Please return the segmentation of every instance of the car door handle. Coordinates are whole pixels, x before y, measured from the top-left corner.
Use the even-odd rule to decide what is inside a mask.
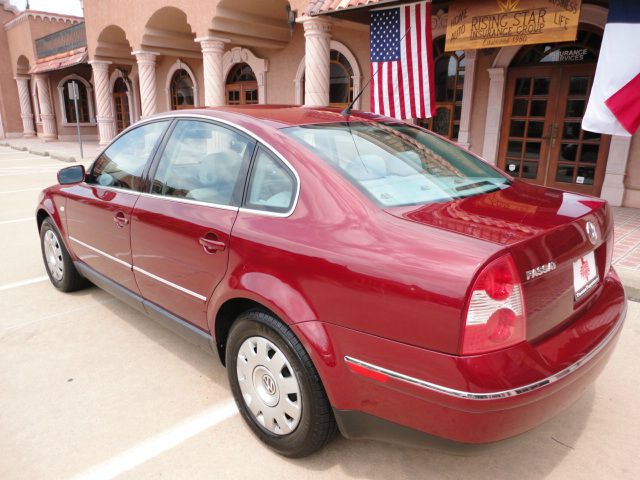
[[[117,212],[113,219],[115,223],[118,228],[122,228],[125,226],[129,224],[129,220],[125,215],[123,212]]]
[[[218,239],[217,235],[210,233],[208,233],[199,239],[199,242],[202,246],[206,253],[214,254],[217,251],[222,251],[226,248],[226,244]]]

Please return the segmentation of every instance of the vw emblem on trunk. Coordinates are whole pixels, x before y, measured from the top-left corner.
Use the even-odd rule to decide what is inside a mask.
[[[264,375],[262,379],[263,385],[265,389],[269,394],[270,395],[275,395],[276,391],[276,385],[274,379],[269,375]]]
[[[596,228],[594,224],[590,221],[588,221],[585,226],[586,232],[592,244],[596,245],[598,238],[598,233]]]

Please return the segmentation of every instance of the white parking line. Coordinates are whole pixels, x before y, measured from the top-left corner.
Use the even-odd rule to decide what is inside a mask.
[[[211,408],[198,415],[186,420],[167,430],[147,440],[76,476],[71,480],[108,480],[124,473],[171,449],[204,431],[217,425],[238,413],[237,407],[233,401],[229,401]]]
[[[0,285],[0,291],[3,291],[16,288],[33,284],[42,282],[47,280],[50,278],[47,276],[40,276],[42,277],[37,277],[29,279],[16,282],[3,285]]]
[[[14,190],[2,191],[0,191],[0,194],[10,194],[26,192],[43,190],[45,187],[39,188],[41,187],[38,187],[34,188],[30,188]]]
[[[29,221],[33,221],[34,219],[34,217],[25,217],[27,218],[23,218],[11,220],[0,221],[0,225],[10,224],[24,222]]]

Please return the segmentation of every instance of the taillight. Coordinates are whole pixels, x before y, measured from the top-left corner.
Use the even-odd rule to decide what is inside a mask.
[[[461,351],[462,355],[469,355],[483,353],[505,348],[526,340],[526,316],[522,288],[512,256],[508,254],[493,261],[484,268],[475,280],[466,312]]]

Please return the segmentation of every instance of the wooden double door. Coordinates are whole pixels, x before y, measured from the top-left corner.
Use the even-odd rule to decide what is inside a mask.
[[[511,175],[533,183],[597,196],[601,191],[611,137],[581,130],[581,125],[592,86],[595,72],[595,64],[570,65],[557,65],[510,68],[508,75],[498,162],[499,167]]]

